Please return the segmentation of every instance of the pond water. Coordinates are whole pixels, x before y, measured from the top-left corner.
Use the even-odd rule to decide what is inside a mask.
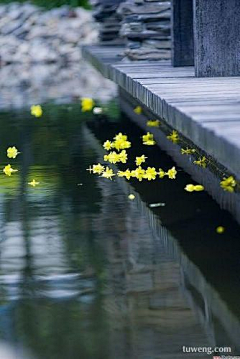
[[[143,148],[140,139],[142,132],[124,116],[117,117],[117,108],[112,104],[111,116],[95,116],[81,113],[79,105],[44,105],[44,116],[38,119],[34,118],[26,111],[0,113],[0,158],[2,167],[10,162],[19,171],[10,177],[1,174],[0,199],[0,359],[9,358],[2,353],[7,348],[13,352],[10,358],[63,359],[103,359],[210,358],[213,354],[184,352],[183,347],[231,347],[232,352],[227,354],[239,354],[240,320],[239,292],[240,282],[240,234],[239,227],[228,213],[222,210],[205,192],[188,194],[183,189],[187,183],[192,183],[190,177],[178,168],[179,174],[176,181],[131,182],[131,188],[123,179],[110,181],[91,174],[85,170],[92,164],[102,160],[101,143],[119,132],[127,133],[134,146],[130,151],[130,162],[142,152],[146,154],[150,165],[166,168],[176,165],[161,149]],[[6,159],[6,148],[15,145],[21,153],[15,160]],[[215,230],[220,224],[227,229],[221,236]],[[27,184],[34,178],[41,183],[35,188]],[[136,199],[130,202],[128,194],[136,190]],[[162,207],[151,208],[150,203],[165,203]]]

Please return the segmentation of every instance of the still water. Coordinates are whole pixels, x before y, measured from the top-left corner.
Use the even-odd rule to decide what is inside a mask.
[[[102,157],[100,144],[120,131],[127,134],[135,146],[130,152],[130,161],[143,152],[149,159],[149,165],[167,168],[175,165],[169,157],[158,149],[143,148],[140,139],[142,132],[125,118],[117,118],[115,110],[110,119],[105,116],[97,117],[81,113],[78,105],[45,105],[43,117],[38,119],[31,117],[28,111],[0,113],[0,158],[2,167],[10,162],[19,171],[10,177],[1,174],[0,205],[0,359],[7,359],[2,347],[8,345],[13,353],[11,358],[33,359],[145,359],[212,358],[213,354],[203,354],[183,353],[182,346],[209,347],[222,346],[231,348],[232,354],[239,354],[240,320],[239,290],[240,286],[240,235],[239,227],[228,213],[221,210],[205,192],[194,194],[185,193],[183,189],[187,183],[192,183],[190,177],[178,168],[179,174],[177,181],[132,182],[130,188],[123,179],[111,181],[90,174],[86,170],[91,164],[100,162]],[[21,153],[15,160],[6,159],[6,148],[15,145]],[[216,234],[215,228],[221,224],[227,229],[223,236]],[[27,184],[34,178],[41,184],[34,188]],[[127,195],[136,190],[136,200],[130,202]],[[163,207],[149,208],[150,203],[163,202]]]

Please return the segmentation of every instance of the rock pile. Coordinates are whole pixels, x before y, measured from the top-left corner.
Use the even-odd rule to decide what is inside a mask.
[[[171,45],[170,32],[171,28],[170,24],[171,10],[171,5],[169,1],[147,0],[128,0],[121,4],[118,9],[118,13],[122,16],[122,26],[120,32],[121,35],[127,39],[127,46],[125,52],[128,57],[133,60],[152,60],[169,59],[171,55]]]
[[[98,28],[92,17],[92,12],[79,8],[73,10],[66,6],[49,11],[45,11],[29,3],[22,4],[12,3],[8,5],[0,6],[0,108],[7,107],[17,107],[28,106],[34,103],[40,103],[50,100],[61,102],[69,102],[82,96],[93,97],[102,100],[107,100],[116,94],[115,86],[111,82],[106,80],[96,71],[82,60],[80,45],[91,44],[97,41],[98,35]]]
[[[97,0],[91,3],[95,10],[93,14],[94,18],[100,23],[99,34],[99,38],[100,42],[112,44],[119,44],[123,42],[123,41],[120,37],[119,33],[121,25],[120,23],[121,17],[117,13],[117,9],[122,0],[117,0],[113,1],[109,0]]]
[[[0,53],[1,63],[25,62],[34,62],[79,61],[81,58],[80,45],[96,42],[98,34],[97,27],[93,21],[91,12],[81,8],[77,8],[73,10],[66,6],[48,11],[44,11],[40,8],[28,3],[23,4],[15,3],[0,6]]]

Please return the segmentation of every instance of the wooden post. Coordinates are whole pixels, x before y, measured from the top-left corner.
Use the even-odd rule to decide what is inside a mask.
[[[194,66],[194,48],[193,25],[193,0],[172,0],[172,64],[174,67],[185,66]]]
[[[240,4],[239,0],[194,0],[194,30],[195,52],[195,72],[197,77],[233,76],[240,76]]]

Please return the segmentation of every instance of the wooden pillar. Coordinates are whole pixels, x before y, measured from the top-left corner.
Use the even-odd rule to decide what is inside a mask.
[[[233,76],[240,76],[240,0],[194,0],[194,30],[195,52],[195,72],[197,77]]]
[[[193,0],[172,0],[172,64],[174,67],[183,66],[194,66],[194,49],[193,26]]]

